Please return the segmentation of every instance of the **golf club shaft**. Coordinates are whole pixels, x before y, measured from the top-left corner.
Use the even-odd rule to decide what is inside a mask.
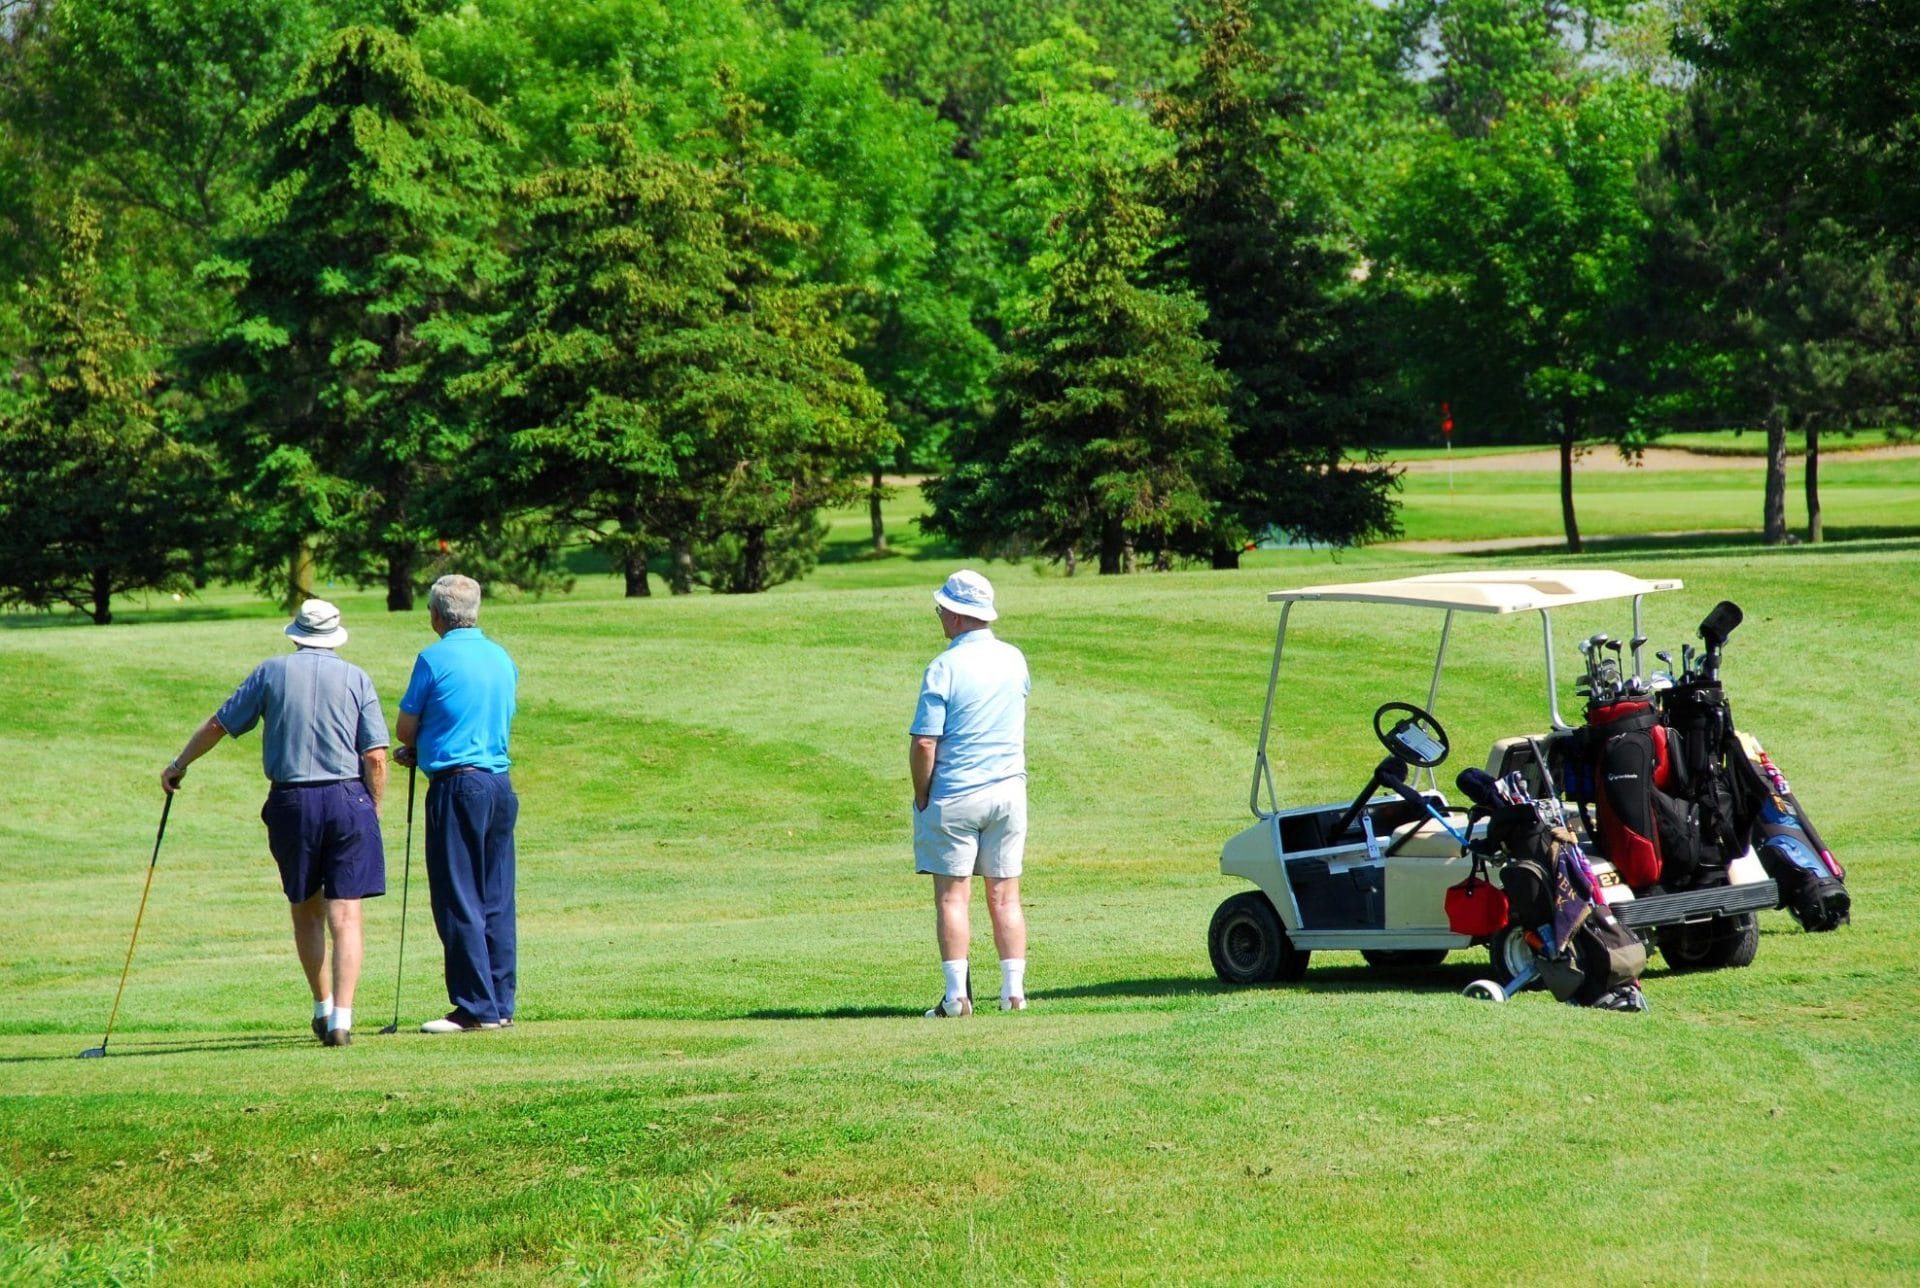
[[[174,795],[170,792],[165,794],[163,810],[149,867],[133,930],[123,965],[123,970],[105,1033],[99,1049],[104,1054],[115,1021],[130,969],[131,960],[157,865],[157,859]]]
[[[403,909],[395,992],[395,1009],[392,1029],[397,1031],[401,1001],[401,985],[404,975],[404,950],[408,901],[410,890],[411,851],[417,766],[409,764],[405,852],[403,872]]]

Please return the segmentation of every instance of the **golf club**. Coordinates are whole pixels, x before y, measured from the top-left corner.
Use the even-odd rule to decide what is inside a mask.
[[[165,794],[162,814],[143,892],[126,956],[121,979],[101,1044],[83,1050],[77,1058],[104,1058],[127,978],[134,949],[157,862],[157,858],[170,811],[173,793],[169,792]]]
[[[403,910],[395,993],[395,1009],[393,1022],[378,1031],[383,1035],[397,1033],[399,1017],[401,985],[404,969],[404,947],[408,898],[410,887],[411,843],[415,795],[416,765],[409,765],[405,855],[403,874]]]

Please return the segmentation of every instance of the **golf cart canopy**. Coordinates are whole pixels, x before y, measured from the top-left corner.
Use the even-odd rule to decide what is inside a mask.
[[[1504,614],[1630,597],[1683,587],[1680,579],[1645,580],[1609,570],[1582,570],[1436,574],[1371,582],[1319,586],[1269,592],[1269,602],[1329,601],[1410,605],[1456,611]]]
[[[1643,579],[1607,569],[1551,569],[1433,574],[1368,582],[1322,585],[1269,592],[1268,601],[1282,603],[1249,804],[1258,818],[1278,811],[1268,752],[1273,709],[1289,616],[1296,604],[1304,602],[1339,602],[1433,608],[1444,613],[1425,709],[1434,712],[1454,613],[1460,612],[1503,615],[1537,611],[1542,621],[1548,710],[1553,729],[1569,728],[1558,709],[1551,612],[1559,607],[1624,599],[1632,600],[1632,673],[1642,675],[1641,650],[1646,641],[1642,627],[1641,600],[1649,593],[1682,589],[1680,578]]]

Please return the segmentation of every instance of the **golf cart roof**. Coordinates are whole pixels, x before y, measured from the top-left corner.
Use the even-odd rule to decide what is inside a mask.
[[[1315,586],[1269,592],[1269,602],[1327,601],[1408,605],[1458,611],[1499,614],[1550,609],[1566,605],[1635,597],[1649,593],[1683,588],[1680,578],[1648,580],[1609,570],[1579,569],[1433,574],[1368,582]]]

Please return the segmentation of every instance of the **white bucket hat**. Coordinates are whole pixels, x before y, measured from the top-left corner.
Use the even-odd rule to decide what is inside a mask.
[[[994,606],[994,590],[986,578],[977,572],[963,569],[952,574],[933,597],[936,604],[956,614],[988,622],[996,621],[998,614]]]
[[[340,625],[340,612],[332,603],[318,599],[308,599],[301,606],[296,619],[285,628],[284,633],[299,646],[314,648],[335,648],[347,642],[348,632]]]

